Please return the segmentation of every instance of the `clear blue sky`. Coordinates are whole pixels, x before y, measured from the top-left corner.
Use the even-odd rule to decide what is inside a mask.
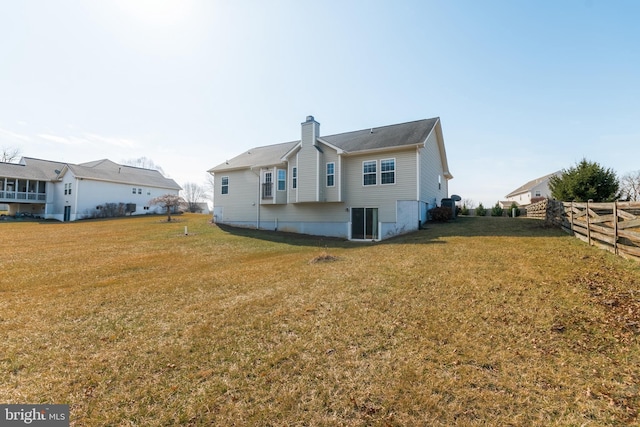
[[[569,0],[559,1],[493,1],[471,0],[376,1],[110,0],[0,0],[0,145],[20,148],[24,156],[79,163],[104,158],[118,162],[146,156],[178,182],[204,183],[206,170],[251,147],[299,139],[300,125],[307,115],[315,115],[325,135],[440,116],[451,173],[450,192],[490,206],[526,181],[571,166],[584,157],[622,174],[640,169],[640,1]]]

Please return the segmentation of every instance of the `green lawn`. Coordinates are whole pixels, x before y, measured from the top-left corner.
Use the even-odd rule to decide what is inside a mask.
[[[0,403],[70,403],[72,426],[262,425],[267,426],[475,426],[602,426],[637,425],[640,406],[640,265],[592,247],[560,231],[543,227],[541,222],[524,218],[459,218],[447,224],[428,224],[425,230],[372,245],[252,230],[220,229],[201,215],[182,215],[172,224],[157,216],[69,223],[39,222],[0,222],[3,253],[0,263]]]

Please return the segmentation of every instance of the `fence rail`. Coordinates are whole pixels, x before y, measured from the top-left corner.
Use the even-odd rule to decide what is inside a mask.
[[[527,216],[542,218],[548,223],[557,225],[587,243],[609,251],[626,258],[640,260],[640,202],[618,202],[606,203],[584,202],[561,202],[547,199],[530,206],[527,210]]]

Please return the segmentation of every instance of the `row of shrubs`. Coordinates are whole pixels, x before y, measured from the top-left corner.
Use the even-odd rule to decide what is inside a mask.
[[[452,219],[452,211],[450,207],[440,207],[430,208],[429,213],[431,220],[436,221],[447,221]],[[491,208],[490,215],[498,217],[504,215],[504,209],[497,203]],[[470,209],[465,205],[461,207],[456,207],[456,216],[462,215],[467,217],[471,213]],[[481,202],[475,210],[475,216],[486,216],[488,211]],[[515,202],[510,207],[508,214],[515,208],[516,210],[516,216],[520,216],[520,210]]]
[[[502,208],[498,202],[490,209],[490,216],[503,216],[506,210]],[[487,216],[488,209],[484,207],[481,202],[475,210],[475,216]],[[517,204],[513,202],[507,212],[509,216],[514,209],[516,209],[516,216],[520,216],[520,210]],[[461,209],[460,207],[458,213],[460,215],[470,215],[471,213],[470,209],[467,208],[464,204]]]
[[[83,218],[88,219],[105,218],[109,218],[122,217],[135,211],[135,205],[130,204],[126,203],[105,203],[105,204],[96,206],[96,208],[91,211],[87,210]]]

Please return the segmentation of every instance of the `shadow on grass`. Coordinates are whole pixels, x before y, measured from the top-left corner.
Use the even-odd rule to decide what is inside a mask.
[[[338,247],[342,248],[357,247],[368,245],[407,244],[442,244],[447,243],[439,239],[445,237],[475,237],[479,236],[496,237],[558,237],[567,235],[558,228],[545,226],[544,221],[528,218],[488,217],[461,217],[445,223],[430,222],[426,223],[423,229],[377,242],[356,242],[338,238],[300,234],[287,232],[242,228],[221,224],[214,224],[223,231],[231,234],[244,237],[294,245],[325,247]]]

